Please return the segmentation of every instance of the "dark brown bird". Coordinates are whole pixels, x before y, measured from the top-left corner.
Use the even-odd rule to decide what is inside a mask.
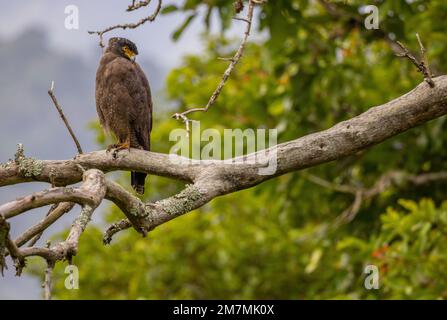
[[[122,38],[111,38],[101,58],[96,77],[96,106],[101,125],[106,132],[111,132],[119,143],[109,146],[108,150],[115,149],[114,153],[123,149],[137,148],[150,151],[150,135],[152,127],[152,101],[149,83],[140,66],[134,61],[138,51],[136,45],[128,39]],[[143,194],[146,174],[138,172],[131,172],[131,184],[137,193]]]

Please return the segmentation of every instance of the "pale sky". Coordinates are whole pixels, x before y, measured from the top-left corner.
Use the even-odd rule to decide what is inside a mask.
[[[89,57],[94,49],[99,53],[101,52],[98,46],[97,36],[88,34],[87,30],[99,30],[115,24],[135,22],[152,13],[157,2],[154,0],[150,7],[141,9],[131,13],[125,11],[129,1],[117,0],[35,0],[31,1],[2,1],[0,13],[0,37],[5,38],[13,37],[28,28],[40,25],[49,31],[51,45],[56,49],[74,51],[85,57]],[[132,30],[114,30],[105,36],[117,35],[127,37],[137,43],[140,53],[157,61],[161,67],[170,69],[181,62],[181,57],[188,53],[196,53],[202,50],[203,44],[200,40],[200,35],[203,30],[201,18],[196,19],[178,42],[172,42],[170,35],[183,21],[186,15],[178,14],[160,15],[155,22],[147,23],[139,28]],[[79,9],[79,30],[67,30],[64,24],[66,17],[65,8],[70,5],[76,5]],[[233,27],[228,33],[232,36],[242,36],[244,25],[241,21],[235,21]],[[215,16],[212,25],[213,32],[219,30],[218,20]],[[178,3],[181,1],[165,0],[164,5]]]

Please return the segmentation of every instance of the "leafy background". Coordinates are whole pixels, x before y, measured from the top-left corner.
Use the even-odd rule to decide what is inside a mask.
[[[336,218],[353,202],[353,195],[316,185],[308,177],[314,175],[335,183],[370,189],[381,175],[397,170],[412,174],[446,171],[447,123],[443,117],[396,137],[368,150],[342,160],[280,177],[253,188],[219,198],[202,208],[157,228],[143,239],[132,231],[125,231],[106,247],[101,244],[103,225],[90,226],[82,238],[79,254],[74,260],[80,271],[80,290],[64,289],[64,264],[56,268],[55,297],[62,299],[197,299],[317,299],[446,299],[447,229],[447,205],[444,193],[446,181],[439,181],[420,186],[399,182],[364,203],[352,222],[335,227]],[[401,40],[417,54],[418,48],[415,33],[419,32],[427,48],[432,69],[437,75],[445,73],[446,51],[447,4],[443,1],[370,1],[380,9],[380,30],[366,30],[363,24],[362,1],[331,1],[337,12],[329,13],[319,1],[271,1],[256,12],[258,38],[249,44],[243,59],[210,112],[194,115],[203,128],[278,128],[280,143],[323,129],[403,94],[421,82],[421,76],[410,62],[395,57],[388,38]],[[221,32],[201,34],[206,47],[201,52],[185,56],[181,64],[169,72],[163,92],[171,108],[157,112],[152,139],[155,152],[168,152],[171,145],[168,139],[169,131],[182,125],[169,118],[173,111],[205,104],[227,65],[216,57],[232,55],[239,40],[226,30],[234,23],[232,1],[224,0],[195,1],[176,1],[164,10],[165,15],[179,14],[178,29],[172,32],[173,42],[189,33],[189,23],[199,23],[204,30],[217,22]],[[147,200],[157,200],[176,193],[183,185],[170,180],[151,176],[147,181]],[[376,265],[380,272],[380,289],[366,291],[364,267],[371,264]],[[105,209],[105,221],[111,222],[121,217],[118,209],[112,206]],[[37,261],[31,267],[32,274],[42,278],[43,265]],[[99,145],[106,142],[97,125],[93,124]],[[129,175],[118,178],[122,184],[128,186]]]

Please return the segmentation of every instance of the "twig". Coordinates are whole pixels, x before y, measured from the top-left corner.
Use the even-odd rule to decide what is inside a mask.
[[[410,183],[416,186],[419,186],[433,182],[447,180],[447,172],[443,171],[442,172],[426,173],[418,175],[411,174],[401,171],[391,171],[380,176],[371,188],[367,189],[360,187],[345,185],[339,185],[328,181],[319,177],[309,174],[304,175],[308,180],[316,184],[331,190],[342,193],[351,194],[355,196],[353,203],[346,209],[334,220],[334,228],[350,222],[354,219],[360,210],[363,203],[375,197],[393,186],[405,185],[405,183]]]
[[[235,54],[232,58],[224,58],[230,62],[230,63],[223,75],[221,80],[219,84],[211,96],[208,102],[205,107],[201,108],[193,108],[185,111],[181,113],[175,113],[172,117],[178,120],[181,119],[187,126],[189,120],[185,115],[195,112],[207,112],[210,107],[216,102],[222,91],[233,70],[238,63],[241,59],[243,55],[245,47],[251,31],[252,25],[253,15],[255,4],[259,4],[263,3],[259,1],[249,0],[249,3],[247,15],[245,18],[234,17],[233,19],[237,20],[241,20],[247,24],[243,39],[240,44],[238,49]],[[186,129],[188,133],[189,131],[188,125]],[[224,60],[224,59],[220,58],[220,60]]]
[[[127,219],[123,219],[123,220],[117,222],[108,227],[106,231],[105,232],[103,239],[103,243],[107,245],[110,244],[114,235],[119,232],[127,229],[132,227],[133,226],[131,222]]]
[[[12,259],[13,259],[16,270],[16,276],[20,276],[24,267],[25,267],[25,259],[19,248],[16,245],[11,239],[9,234],[8,233],[7,242],[7,248]]]
[[[151,2],[151,0],[139,1],[139,3],[135,4],[136,0],[132,0],[132,4],[128,6],[127,10],[126,11],[130,12],[136,10],[137,10],[142,7],[144,7],[150,4]]]
[[[429,173],[418,175],[409,176],[408,178],[414,185],[418,186],[438,181],[447,180],[447,172],[444,171],[442,172]]]
[[[64,202],[53,206],[49,211],[44,219],[37,224],[31,227],[27,230],[14,241],[16,245],[20,247],[30,240],[29,247],[31,247],[35,245],[42,235],[44,230],[45,230],[49,227],[61,217],[68,212],[73,208],[75,204],[70,202]]]
[[[425,74],[424,72],[425,81],[431,81],[429,82],[434,88],[434,84],[432,80],[432,73],[431,73],[429,65],[425,47],[423,46],[422,42],[418,33],[416,33],[417,40],[419,44],[421,52],[421,60],[422,58],[421,65],[422,63],[425,67]]]
[[[49,88],[48,93],[52,100],[54,105],[59,113],[59,114],[70,134],[75,144],[79,154],[83,153],[81,146],[72,129],[67,119],[64,114],[60,105],[58,102],[56,97],[54,93],[54,81],[52,81],[50,89]]]
[[[331,182],[328,181],[312,174],[306,173],[304,173],[303,176],[313,183],[328,189],[339,192],[344,193],[353,194],[355,195],[358,190],[358,188],[352,186],[346,185],[342,185]]]
[[[184,122],[186,129],[186,137],[189,138],[190,130],[189,123],[193,121],[188,118],[182,113],[176,113],[172,116],[177,120],[181,120],[180,119]]]
[[[11,240],[9,230],[10,232],[10,225],[2,214],[0,214],[0,272],[3,277],[3,269],[7,268],[5,258],[7,254],[6,249],[7,249],[10,255],[14,262],[16,269],[16,276],[20,276],[25,265],[25,258],[24,256],[14,242]]]
[[[19,250],[16,246],[14,242],[11,241],[16,250],[12,250],[8,248],[12,257],[22,258],[30,256],[39,256],[45,259],[49,262],[54,262],[65,259],[70,260],[72,256],[77,254],[79,240],[81,235],[89,222],[94,211],[102,201],[106,193],[106,188],[104,175],[100,170],[92,169],[84,173],[83,182],[81,186],[78,189],[90,194],[89,199],[82,204],[82,209],[80,214],[75,220],[72,225],[69,233],[65,241],[57,244],[50,248],[49,244],[44,248],[30,247]]]
[[[102,201],[106,193],[106,187],[104,175],[101,171],[94,169],[90,169],[84,173],[82,185],[78,188],[54,188],[50,190],[36,193],[30,196],[21,198],[1,206],[0,207],[0,272],[6,266],[4,262],[5,254],[5,246],[14,261],[16,269],[16,274],[19,276],[25,266],[25,257],[32,256],[40,256],[47,260],[49,267],[47,270],[45,284],[45,296],[49,297],[50,280],[51,272],[50,267],[58,260],[68,259],[77,254],[79,239],[89,222],[94,211]],[[38,207],[53,202],[60,202],[61,197],[66,198],[73,196],[77,198],[82,206],[81,213],[73,223],[68,236],[65,241],[57,244],[50,248],[50,244],[45,248],[28,247],[20,250],[17,243],[24,243],[31,237],[37,233],[41,232],[48,227],[50,221],[62,213],[57,210],[64,211],[72,207],[70,203],[64,204],[57,208],[48,215],[46,219],[27,231],[21,236],[17,242],[11,240],[9,234],[9,224],[6,219],[27,208]],[[60,193],[66,193],[62,197]]]
[[[11,218],[29,210],[48,205],[61,202],[75,202],[81,204],[94,205],[94,200],[90,191],[83,188],[59,187],[36,192],[30,195],[18,198],[2,205],[0,205],[0,213],[7,219]]]
[[[228,61],[233,62],[234,60],[234,58],[232,57],[219,57],[216,59],[224,61]]]
[[[401,57],[405,57],[407,58],[417,67],[418,71],[422,73],[424,77],[424,81],[426,81],[432,89],[435,85],[433,81],[431,73],[428,65],[428,61],[426,55],[426,51],[422,43],[418,34],[416,34],[417,39],[419,43],[422,57],[422,60],[420,61],[406,48],[404,44],[399,41],[396,41],[396,44],[402,49],[402,53],[397,54],[397,56]]]
[[[0,272],[3,277],[4,273],[4,269],[7,269],[7,267],[5,259],[7,252],[7,245],[9,234],[10,229],[10,225],[6,220],[3,215],[0,215]]]
[[[248,24],[251,24],[251,20],[250,20],[247,18],[233,17],[232,19],[245,22]]]
[[[40,238],[44,230],[46,229],[56,221],[63,215],[68,212],[74,207],[74,203],[65,202],[52,207],[45,218],[41,221],[27,230],[14,241],[15,246],[20,247],[24,245],[27,241],[31,240],[28,247],[33,247]],[[3,255],[6,256],[10,253],[9,252]]]
[[[104,34],[113,30],[117,29],[121,29],[125,30],[129,28],[130,29],[134,29],[147,22],[151,22],[155,20],[159,13],[161,9],[162,4],[162,0],[158,0],[158,4],[153,14],[149,16],[142,19],[136,23],[120,24],[109,27],[101,31],[88,31],[89,34],[96,34],[100,37],[100,41],[99,43],[100,47],[104,48],[105,46],[103,42],[103,38]],[[145,5],[141,5],[140,7],[143,6],[147,6]],[[132,11],[130,10],[128,9],[128,11]]]
[[[90,201],[82,203],[82,209],[79,215],[72,224],[70,231],[65,241],[56,245],[50,249],[53,252],[60,258],[71,259],[71,257],[77,254],[79,240],[81,235],[84,231],[91,219],[91,217],[95,209],[100,205],[104,198],[106,193],[106,187],[104,173],[96,169],[92,169],[85,172],[83,178],[83,185],[78,189],[83,189],[86,193],[90,193]]]
[[[351,222],[357,215],[361,208],[364,198],[364,193],[360,190],[355,193],[355,197],[353,203],[347,209],[343,211],[343,213],[336,218],[334,222],[334,227],[337,227]]]
[[[24,232],[24,233],[15,240],[15,242],[19,247],[26,243],[27,241],[31,239],[30,244],[29,242],[28,247],[33,247],[42,236],[44,230],[50,226],[56,220],[48,222],[48,218],[58,207],[62,203],[56,203],[51,206],[44,219]],[[50,175],[52,188],[56,187],[53,181],[53,175]]]
[[[55,262],[50,260],[48,261],[47,262],[47,267],[45,271],[45,277],[44,282],[42,285],[42,286],[44,289],[44,299],[47,300],[51,300],[52,296],[52,276],[55,263]]]

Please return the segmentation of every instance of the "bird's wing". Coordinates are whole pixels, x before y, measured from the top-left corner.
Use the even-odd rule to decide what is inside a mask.
[[[106,117],[108,112],[108,108],[110,108],[110,100],[108,92],[108,89],[106,85],[106,76],[109,72],[108,64],[110,59],[110,55],[106,54],[101,58],[99,66],[96,73],[96,89],[95,93],[96,103],[96,107],[100,122],[101,125],[104,129],[109,130],[108,123]]]
[[[132,107],[128,109],[129,115],[129,120],[138,145],[142,147],[146,150],[150,150],[150,134],[152,127],[152,101],[149,83],[144,73],[138,64],[129,61],[125,66],[132,70],[132,77],[129,77],[125,82],[133,101]]]
[[[152,113],[153,107],[151,91],[150,87],[149,82],[144,72],[138,64],[136,64],[137,67],[137,71],[145,89],[147,98],[147,107],[149,115],[149,131],[152,131],[152,121],[153,121],[152,117]]]
[[[110,69],[106,86],[112,89],[114,93],[110,96],[116,97],[112,104],[119,108],[121,113],[125,113],[130,131],[131,137],[131,147],[142,147],[148,151],[150,147],[150,133],[152,125],[152,104],[149,84],[141,68],[135,63],[123,58],[118,58],[110,63]],[[124,114],[120,115],[124,118]]]

